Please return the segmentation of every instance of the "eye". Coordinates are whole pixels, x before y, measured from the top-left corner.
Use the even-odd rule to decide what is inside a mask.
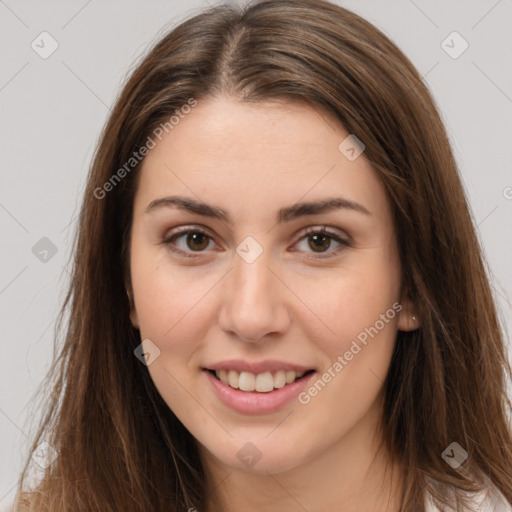
[[[305,235],[296,246],[300,248],[300,243],[305,243],[312,252],[317,254],[321,254],[320,258],[333,256],[339,252],[340,247],[349,247],[350,243],[346,240],[345,240],[335,233],[329,231],[324,227],[320,228],[310,228],[306,230]],[[329,250],[332,246],[333,242],[338,246],[333,250]],[[310,252],[306,249],[301,249],[306,252]]]
[[[192,229],[186,228],[165,238],[162,243],[168,246],[171,251],[178,253],[187,257],[194,257],[199,256],[199,254],[195,255],[190,253],[200,253],[205,251],[212,242],[215,247],[216,245],[211,237],[207,232],[197,228]]]
[[[214,247],[218,247],[211,236],[203,229],[186,227],[176,232],[172,233],[161,242],[168,246],[169,250],[185,257],[198,257],[209,248],[212,248],[211,243]],[[342,238],[337,234],[326,229],[326,227],[319,228],[308,228],[305,232],[305,234],[295,246],[301,251],[318,254],[315,256],[308,256],[306,257],[323,258],[330,257],[336,255],[342,247],[349,247],[350,243]],[[300,248],[301,244],[306,244],[306,248]],[[333,243],[338,245],[332,250]]]

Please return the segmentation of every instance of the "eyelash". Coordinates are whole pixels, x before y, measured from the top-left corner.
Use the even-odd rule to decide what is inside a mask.
[[[317,259],[324,259],[332,257],[345,248],[351,246],[349,242],[336,234],[327,230],[325,226],[321,228],[307,228],[303,235],[299,240],[299,242],[314,235],[323,235],[341,244],[339,247],[327,253],[316,253],[316,256],[306,256],[306,258]],[[161,242],[168,246],[169,250],[185,257],[194,258],[200,257],[204,251],[198,251],[190,252],[182,250],[172,246],[172,243],[177,239],[185,235],[196,233],[200,233],[204,235],[212,241],[214,241],[210,234],[202,229],[197,227],[192,229],[192,228],[187,227],[179,231],[172,233]]]

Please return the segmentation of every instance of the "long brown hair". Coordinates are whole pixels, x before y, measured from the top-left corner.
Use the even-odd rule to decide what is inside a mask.
[[[407,512],[422,511],[426,489],[442,501],[444,484],[465,491],[477,490],[479,481],[489,480],[512,502],[512,436],[507,414],[512,406],[506,392],[506,376],[512,376],[485,262],[447,136],[430,93],[412,64],[390,40],[367,21],[345,9],[322,0],[271,0],[254,2],[243,8],[215,6],[182,23],[159,41],[129,77],[106,124],[90,170],[78,226],[71,283],[61,314],[69,313],[63,342],[44,387],[54,391],[31,450],[46,440],[59,456],[46,470],[41,482],[26,497],[29,510],[91,512],[204,510],[211,501],[195,441],[158,394],[146,368],[133,354],[141,335],[129,322],[128,242],[139,165],[125,165],[173,113],[207,96],[225,94],[239,101],[256,103],[267,100],[302,101],[334,114],[346,131],[356,135],[365,145],[364,155],[384,184],[391,203],[403,271],[403,285],[416,305],[422,327],[412,332],[398,332],[393,359],[385,383],[384,435],[387,447],[405,473],[401,510]],[[468,459],[457,469],[450,468],[441,454],[454,441],[468,452]],[[21,500],[29,466],[29,458],[16,496]]]

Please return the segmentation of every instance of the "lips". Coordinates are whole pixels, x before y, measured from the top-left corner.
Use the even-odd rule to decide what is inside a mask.
[[[239,413],[252,415],[263,414],[268,414],[276,411],[294,401],[297,397],[312,381],[317,373],[312,370],[307,372],[302,377],[298,378],[294,381],[279,388],[261,392],[257,391],[245,391],[238,389],[232,387],[215,376],[215,371],[206,369],[201,372],[205,375],[206,380],[209,384],[209,388],[217,397],[222,404]],[[226,372],[226,370],[217,370],[220,371]]]

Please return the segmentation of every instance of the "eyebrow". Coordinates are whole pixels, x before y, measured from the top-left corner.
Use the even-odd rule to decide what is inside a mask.
[[[291,206],[280,209],[277,215],[277,222],[280,223],[306,216],[320,214],[342,209],[355,211],[367,215],[372,215],[364,206],[354,201],[338,197],[316,201],[297,203]],[[231,223],[230,215],[222,208],[189,198],[180,196],[168,196],[151,201],[146,209],[147,213],[166,207],[176,207],[180,209],[191,213],[224,221],[227,223]]]

